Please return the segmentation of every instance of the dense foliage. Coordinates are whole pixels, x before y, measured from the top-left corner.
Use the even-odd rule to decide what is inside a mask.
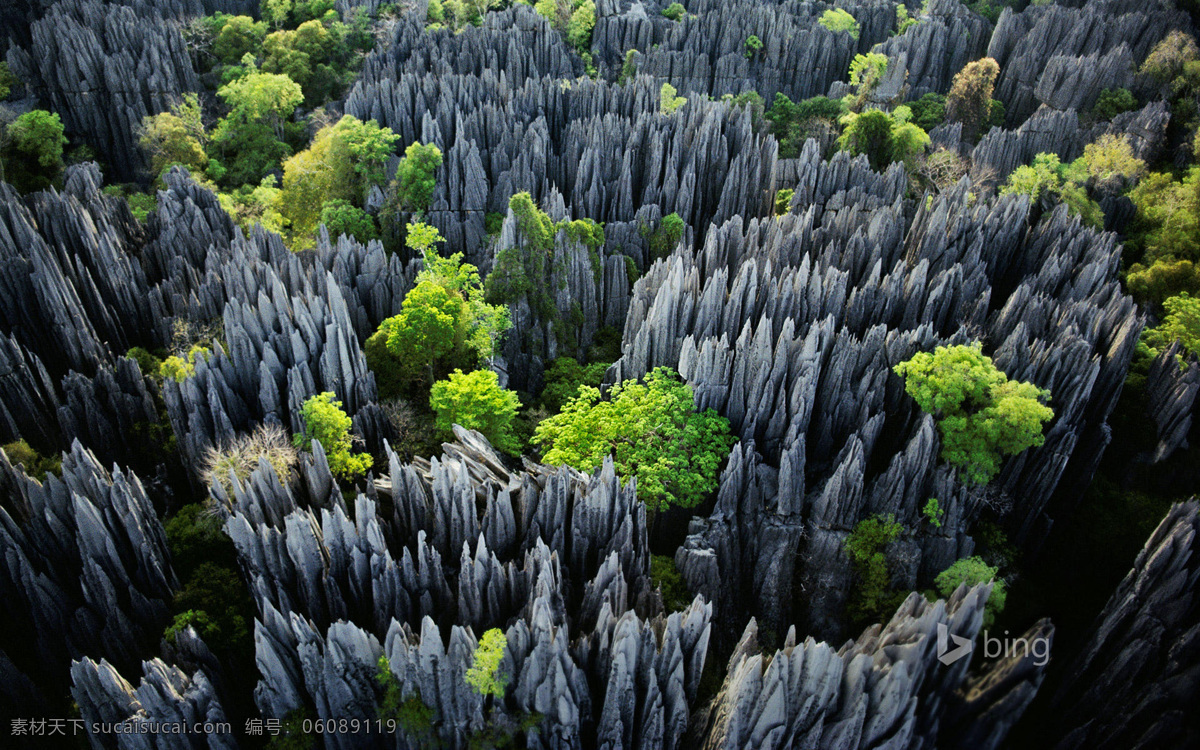
[[[588,472],[597,468],[610,455],[617,473],[625,479],[637,478],[638,497],[654,510],[674,505],[693,507],[717,486],[719,468],[734,439],[729,433],[729,421],[712,410],[694,412],[692,389],[667,368],[657,368],[646,376],[645,383],[630,380],[612,387],[606,400],[595,387],[581,386],[575,399],[565,405],[560,413],[540,422],[532,439],[545,448],[544,461],[556,465],[567,464]]]
[[[960,470],[965,481],[980,484],[988,483],[999,471],[1002,458],[1044,443],[1042,425],[1054,416],[1053,410],[1041,402],[1051,394],[1030,383],[1011,381],[983,354],[981,344],[940,346],[933,353],[919,352],[909,360],[895,366],[895,372],[905,378],[905,388],[923,410],[935,416],[942,439],[942,459]]]
[[[447,379],[434,382],[430,394],[430,407],[437,416],[437,428],[448,438],[452,438],[452,428],[455,424],[480,432],[495,446],[501,450],[515,454],[521,449],[512,432],[512,425],[520,405],[517,393],[499,387],[497,374],[491,370],[477,370],[467,373],[456,369]]]
[[[308,398],[300,409],[305,431],[294,436],[294,442],[297,448],[308,450],[313,440],[319,442],[324,451],[331,471],[337,476],[348,479],[362,475],[372,466],[373,460],[369,453],[352,453],[353,439],[350,433],[352,421],[342,408],[342,404],[332,392],[325,392]]]

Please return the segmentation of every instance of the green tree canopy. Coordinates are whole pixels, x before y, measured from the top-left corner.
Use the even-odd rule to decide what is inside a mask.
[[[283,186],[279,201],[280,211],[291,224],[293,249],[302,249],[310,243],[325,206],[329,201],[342,201],[348,204],[361,204],[372,186],[383,184],[384,166],[392,154],[397,135],[373,121],[365,123],[347,115],[337,122],[318,131],[309,148],[287,159],[284,163]],[[360,227],[365,228],[361,217],[357,217]]]
[[[882,619],[899,604],[899,597],[892,591],[890,574],[886,556],[886,548],[903,532],[903,526],[891,514],[871,517],[858,522],[844,542],[844,549],[849,559],[856,578],[855,586],[848,599],[848,613],[854,622],[861,623]]]
[[[22,193],[45,189],[59,176],[63,168],[63,147],[67,142],[59,114],[41,110],[32,110],[21,115],[6,126],[7,143],[0,153],[0,175]]]
[[[1103,213],[1099,206],[1089,198],[1085,188],[1075,180],[1074,165],[1063,165],[1055,153],[1041,153],[1036,156],[1032,164],[1019,167],[1012,172],[1000,191],[1001,194],[1025,194],[1035,203],[1043,201],[1061,202],[1067,205],[1069,211],[1079,216],[1087,224],[1098,228],[1103,225]]]
[[[341,235],[348,235],[363,243],[378,238],[378,232],[371,216],[365,211],[342,199],[336,199],[323,204],[320,221],[327,227],[331,238],[336,238]]]
[[[682,4],[678,2],[673,2],[661,11],[662,15],[673,21],[678,21],[686,14],[686,10]]]
[[[671,115],[687,102],[687,98],[678,96],[675,87],[669,84],[664,82],[660,89],[660,111],[664,114]]]
[[[520,446],[512,431],[512,423],[520,406],[517,393],[499,387],[497,373],[485,369],[465,373],[456,369],[447,379],[434,382],[430,395],[430,406],[437,416],[437,427],[445,436],[451,436],[453,424],[481,432],[495,447],[512,454],[519,453]]]
[[[139,134],[139,144],[151,160],[151,174],[157,178],[168,167],[176,164],[184,166],[196,176],[202,175],[208,164],[208,157],[204,149],[207,136],[202,122],[199,101],[196,94],[188,93],[168,111],[144,118]]]
[[[577,396],[581,386],[599,387],[602,383],[604,375],[610,363],[598,362],[581,365],[576,359],[566,356],[560,356],[553,360],[545,373],[545,385],[541,394],[542,404],[553,412],[561,411],[562,407]]]
[[[472,264],[463,263],[461,252],[444,259],[430,249],[425,252],[423,270],[418,274],[416,285],[406,296],[399,314],[385,320],[365,344],[369,367],[375,372],[384,397],[399,395],[413,381],[432,382],[452,369],[473,369],[480,359],[492,356],[495,343],[511,324],[506,306],[487,304],[477,270]]]
[[[880,110],[872,109],[860,113],[848,112],[841,119],[844,129],[838,141],[839,148],[855,155],[865,154],[873,169],[880,170],[897,161],[910,165],[919,154],[923,153],[930,142],[929,136],[922,129],[910,122],[912,112],[907,106],[899,106],[890,115]]]
[[[993,625],[995,618],[1004,608],[1006,601],[1006,583],[1001,579],[997,579],[997,568],[990,566],[980,557],[974,556],[958,560],[935,578],[935,585],[941,598],[949,598],[959,586],[964,584],[970,587],[994,580],[991,593],[986,603],[983,626],[986,630]]]
[[[845,10],[840,8],[826,10],[819,20],[822,25],[834,32],[846,32],[855,40],[859,40],[860,27],[855,17]]]
[[[312,440],[317,440],[324,449],[330,469],[335,475],[348,479],[364,474],[373,465],[373,458],[367,453],[351,453],[353,442],[350,432],[352,421],[342,408],[342,404],[333,392],[324,392],[307,399],[302,406],[301,415],[304,425],[304,433],[293,436],[296,447],[306,450],[310,449]]]
[[[971,345],[939,346],[933,353],[919,352],[908,361],[895,365],[894,371],[905,379],[906,391],[924,411],[933,415],[937,421],[942,440],[942,459],[961,471],[965,481],[985,485],[999,472],[1002,458],[1044,444],[1043,424],[1053,417],[1053,410],[1041,402],[1051,394],[1030,383],[1011,381],[983,353],[979,342]]]
[[[1200,358],[1200,298],[1190,296],[1186,291],[1176,296],[1166,299],[1163,304],[1166,314],[1162,322],[1157,326],[1146,330],[1142,339],[1151,347],[1156,350],[1168,347],[1176,340],[1180,341],[1184,351]]]
[[[247,16],[232,16],[227,18],[226,22],[217,35],[213,43],[213,54],[224,64],[235,64],[247,54],[257,54],[267,32],[266,24],[258,22]]]
[[[401,208],[407,211],[422,212],[428,209],[436,184],[436,172],[443,162],[442,152],[436,145],[414,142],[406,148],[405,155],[400,161],[396,174],[396,192]]]
[[[612,387],[605,401],[597,388],[580,386],[577,397],[564,406],[562,412],[539,423],[532,440],[546,448],[543,460],[552,465],[568,464],[586,472],[599,467],[606,456],[612,456],[617,473],[625,479],[637,477],[638,497],[653,510],[673,505],[692,508],[717,486],[719,468],[735,439],[729,433],[729,422],[711,409],[695,413],[691,388],[669,368],[657,368],[641,383],[632,380]]]
[[[467,683],[477,694],[502,698],[511,676],[501,672],[500,668],[507,646],[506,636],[500,629],[494,628],[485,632],[474,652],[472,665],[464,675]]]

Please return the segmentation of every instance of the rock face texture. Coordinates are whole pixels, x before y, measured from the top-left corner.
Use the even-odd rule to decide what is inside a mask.
[[[1139,67],[1155,45],[1172,29],[1189,27],[1190,21],[1182,11],[1125,0],[1089,0],[1082,8],[1055,4],[1028,8],[1019,14],[1007,9],[1001,15],[987,49],[987,55],[997,60],[1001,69],[994,96],[1006,104],[1007,122],[1011,127],[1023,121],[1042,103],[1058,108],[1090,108],[1101,90],[1130,86],[1133,67]]]
[[[157,732],[140,733],[138,725],[168,724],[192,726],[225,723],[227,718],[209,680],[202,670],[191,675],[156,658],[142,664],[144,675],[136,689],[104,659],[97,663],[88,657],[73,663],[71,670],[73,684],[71,693],[80,708],[80,716],[89,723],[126,724],[126,733],[91,734],[92,748],[116,750],[194,748],[198,750],[233,750],[238,746],[233,734],[225,731],[197,732],[182,735]]]
[[[1094,630],[1082,652],[1072,662],[1053,702],[1060,738],[1056,748],[1122,748],[1189,747],[1200,741],[1200,727],[1192,707],[1200,685],[1196,656],[1200,643],[1197,609],[1200,605],[1200,564],[1195,555],[1197,533],[1200,529],[1200,505],[1195,500],[1174,505],[1139,554],[1131,571],[1118,587],[1095,623]]]
[[[62,685],[72,658],[84,653],[100,656],[122,666],[136,663],[143,648],[156,641],[168,618],[168,605],[175,585],[163,529],[138,477],[115,467],[111,473],[103,468],[92,453],[76,442],[63,458],[62,477],[48,476],[42,484],[12,466],[6,455],[0,455],[0,483],[4,500],[0,507],[0,547],[5,551],[0,584],[6,603],[0,635],[0,648],[8,657],[0,662],[5,670],[0,682],[21,685],[21,672],[36,674],[42,687]]]
[[[810,632],[836,639],[849,578],[841,541],[860,519],[889,512],[914,531],[903,574],[912,588],[972,549],[966,531],[986,506],[998,510],[1022,544],[1039,545],[1053,519],[1052,501],[1071,504],[1076,481],[1086,481],[1109,438],[1105,418],[1114,405],[1142,323],[1131,300],[1122,294],[1114,276],[1119,252],[1112,236],[1087,230],[1060,210],[1032,225],[1028,200],[1008,196],[969,206],[967,182],[915,209],[903,202],[904,172],[896,165],[881,175],[843,154],[823,162],[811,140],[802,156],[791,212],[779,221],[732,221],[711,230],[698,251],[681,248],[636,283],[626,323],[623,358],[609,371],[609,380],[628,380],[661,365],[674,366],[695,389],[696,403],[724,414],[741,440],[725,471],[713,515],[694,529],[676,558],[687,579],[714,602],[744,602],[777,633],[796,621]],[[932,421],[915,408],[890,368],[920,350],[979,336],[995,343],[992,355],[1008,376],[1037,383],[1054,394],[1056,415],[1043,446],[1007,463],[989,497],[962,485],[938,459],[939,439]],[[921,530],[920,506],[929,497],[938,497],[950,520],[939,530]],[[787,591],[794,579],[803,592],[800,611],[789,617]]]
[[[31,43],[28,50],[13,48],[9,60],[14,72],[39,100],[49,103],[52,110],[59,113],[68,132],[82,136],[114,165],[117,177],[130,182],[146,164],[136,144],[135,130],[143,117],[165,111],[184,92],[198,91],[200,86],[178,24],[167,19],[152,2],[131,2],[125,5],[104,3],[97,0],[62,0],[53,4],[44,17],[30,23]]]
[[[587,218],[604,225],[601,244],[565,225],[543,243],[538,288],[507,298],[514,324],[492,364],[508,387],[536,395],[552,358],[585,355],[612,327],[623,334],[609,384],[671,365],[694,388],[696,406],[720,411],[737,435],[713,497],[691,521],[657,520],[692,601],[669,613],[654,579],[646,510],[609,461],[590,473],[502,457],[478,434],[460,429],[435,458],[402,461],[361,346],[411,290],[422,263],[322,232],[312,250],[293,254],[276,234],[236,227],[215,196],[179,168],[167,172],[146,223],[101,186],[144,177],[135,126],[200,86],[182,26],[204,12],[257,13],[258,0],[17,0],[0,10],[0,45],[33,105],[51,109],[110,166],[72,165],[58,188],[24,197],[0,183],[0,445],[22,438],[43,454],[65,453],[62,474],[39,482],[0,457],[0,710],[50,715],[69,693],[89,722],[225,721],[250,716],[374,720],[388,692],[429,708],[431,737],[455,749],[532,721],[519,740],[543,748],[1000,748],[1054,667],[1030,654],[942,663],[937,635],[978,638],[990,586],[963,587],[942,602],[910,594],[888,622],[860,631],[847,623],[854,580],[844,541],[860,520],[890,513],[905,529],[886,551],[892,589],[919,592],[954,561],[974,553],[979,521],[996,521],[1025,552],[1034,553],[1075,508],[1113,437],[1109,423],[1145,320],[1119,286],[1119,237],[994,187],[1042,151],[1071,161],[1102,134],[1126,135],[1137,157],[1152,162],[1174,147],[1170,108],[1160,99],[1101,123],[1089,113],[1103,89],[1145,87],[1133,72],[1169,30],[1191,27],[1186,13],[1131,0],[1093,0],[1006,10],[994,26],[954,0],[934,0],[902,35],[891,0],[841,2],[858,22],[858,38],[819,22],[831,4],[806,0],[686,0],[687,16],[671,22],[658,2],[598,0],[589,63],[532,8],[516,4],[458,32],[427,29],[424,2],[389,22],[344,99],[328,105],[443,150],[427,219],[485,275],[528,241],[509,198],[526,191],[554,223]],[[1174,508],[1100,616],[1093,637],[1059,682],[1053,736],[1061,747],[1160,747],[1200,743],[1189,702],[1199,692],[1194,501]],[[917,196],[901,164],[878,171],[816,139],[785,161],[753,108],[720,101],[726,95],[841,96],[853,56],[873,50],[890,58],[872,106],[946,92],[959,69],[986,54],[999,60],[1007,122],[967,144],[953,122],[931,135],[970,166],[958,184]],[[1050,390],[1055,415],[1042,446],[1009,459],[987,490],[966,485],[941,459],[938,425],[909,399],[892,367],[921,350],[978,340],[1008,376]],[[177,589],[159,513],[208,500],[232,541],[256,611],[253,698],[191,628],[160,642]],[[202,455],[266,423],[297,433],[303,400],[326,390],[341,400],[376,465],[357,486],[335,480],[319,442],[282,478],[265,461],[245,481],[202,487]],[[1153,363],[1145,389],[1160,463],[1194,439],[1200,372],[1167,350]],[[181,381],[143,375],[128,350],[175,347],[178,328],[208,328],[212,353]],[[463,679],[484,632],[504,631],[506,695],[485,701]],[[131,734],[92,737],[94,748],[236,748],[239,740],[219,732],[168,738]],[[350,749],[418,746],[410,736],[325,734],[321,747]],[[1109,229],[1122,230],[1133,208],[1113,190],[1098,197]],[[650,239],[673,212],[686,226],[669,253]],[[670,115],[661,111],[663,82],[689,101]],[[379,10],[379,0],[338,0],[338,10]],[[1043,619],[1023,637],[1050,642],[1054,626]],[[794,190],[786,215],[774,215],[779,188]],[[944,513],[935,527],[921,511],[933,497]]]
[[[1042,668],[1022,669],[1018,663],[996,663],[979,673],[968,675],[969,658],[944,665],[938,658],[938,631],[973,640],[981,627],[983,606],[991,590],[987,585],[971,589],[963,586],[948,600],[932,604],[913,592],[885,626],[873,626],[838,649],[810,637],[798,644],[794,628],[789,631],[782,648],[770,655],[759,652],[757,623],[751,620],[731,656],[724,684],[708,711],[702,736],[704,749],[760,747],[764,748],[969,747],[995,747],[1001,743],[1009,725],[1019,717],[1041,683]],[[952,740],[944,734],[940,714],[947,705],[959,707],[972,704],[983,715],[972,725],[978,738]],[[1005,690],[988,693],[981,685],[1006,681]]]

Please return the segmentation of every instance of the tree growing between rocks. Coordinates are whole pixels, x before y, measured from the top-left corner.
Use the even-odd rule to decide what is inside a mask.
[[[514,455],[518,454],[521,446],[513,434],[513,425],[520,403],[516,393],[500,387],[497,374],[490,370],[477,370],[467,373],[456,369],[448,378],[434,383],[430,393],[430,407],[437,416],[437,429],[448,439],[453,437],[453,425],[457,424],[467,429],[479,431],[498,449]]]
[[[992,589],[985,606],[983,628],[988,629],[993,625],[995,618],[1005,607],[1007,595],[1005,581],[997,578],[998,568],[988,565],[981,557],[973,556],[957,561],[935,578],[935,586],[940,597],[948,599],[961,584],[970,587],[983,583],[992,582]]]
[[[965,482],[985,485],[1000,471],[1002,458],[1044,444],[1043,424],[1053,418],[1055,412],[1042,402],[1050,396],[1049,392],[1025,382],[1012,381],[983,354],[980,343],[970,345],[938,346],[933,353],[919,352],[907,361],[896,365],[893,370],[905,380],[905,390],[924,411],[934,416],[942,439],[942,459],[958,469]]]
[[[347,480],[363,475],[374,463],[369,453],[351,453],[353,441],[350,431],[352,421],[342,408],[342,404],[331,391],[308,397],[300,410],[305,431],[294,436],[294,445],[303,450],[310,450],[312,440],[317,440],[324,450],[332,474]]]
[[[613,386],[603,401],[599,389],[581,385],[575,398],[564,406],[562,412],[539,423],[532,440],[544,448],[543,461],[553,465],[567,464],[583,471],[594,471],[611,455],[617,474],[627,480],[636,477],[638,497],[653,511],[673,506],[693,507],[717,487],[719,467],[736,439],[729,434],[729,421],[711,409],[695,412],[691,386],[679,380],[677,374],[668,368],[657,368],[641,383],[632,380]]]
[[[59,114],[41,110],[33,110],[19,116],[6,127],[7,141],[0,153],[0,176],[23,193],[46,189],[59,177],[63,169],[63,147],[67,142]]]
[[[969,63],[956,75],[946,99],[945,117],[948,122],[958,122],[962,124],[962,139],[974,143],[983,128],[991,120],[992,96],[995,82],[999,75],[999,64],[991,57]]]

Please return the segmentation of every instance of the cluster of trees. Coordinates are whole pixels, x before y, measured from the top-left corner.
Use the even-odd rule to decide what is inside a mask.
[[[590,50],[592,35],[596,22],[596,8],[593,0],[536,0],[534,7],[537,12],[548,20],[555,29],[564,35],[568,42],[582,57],[590,75],[595,75]]]

